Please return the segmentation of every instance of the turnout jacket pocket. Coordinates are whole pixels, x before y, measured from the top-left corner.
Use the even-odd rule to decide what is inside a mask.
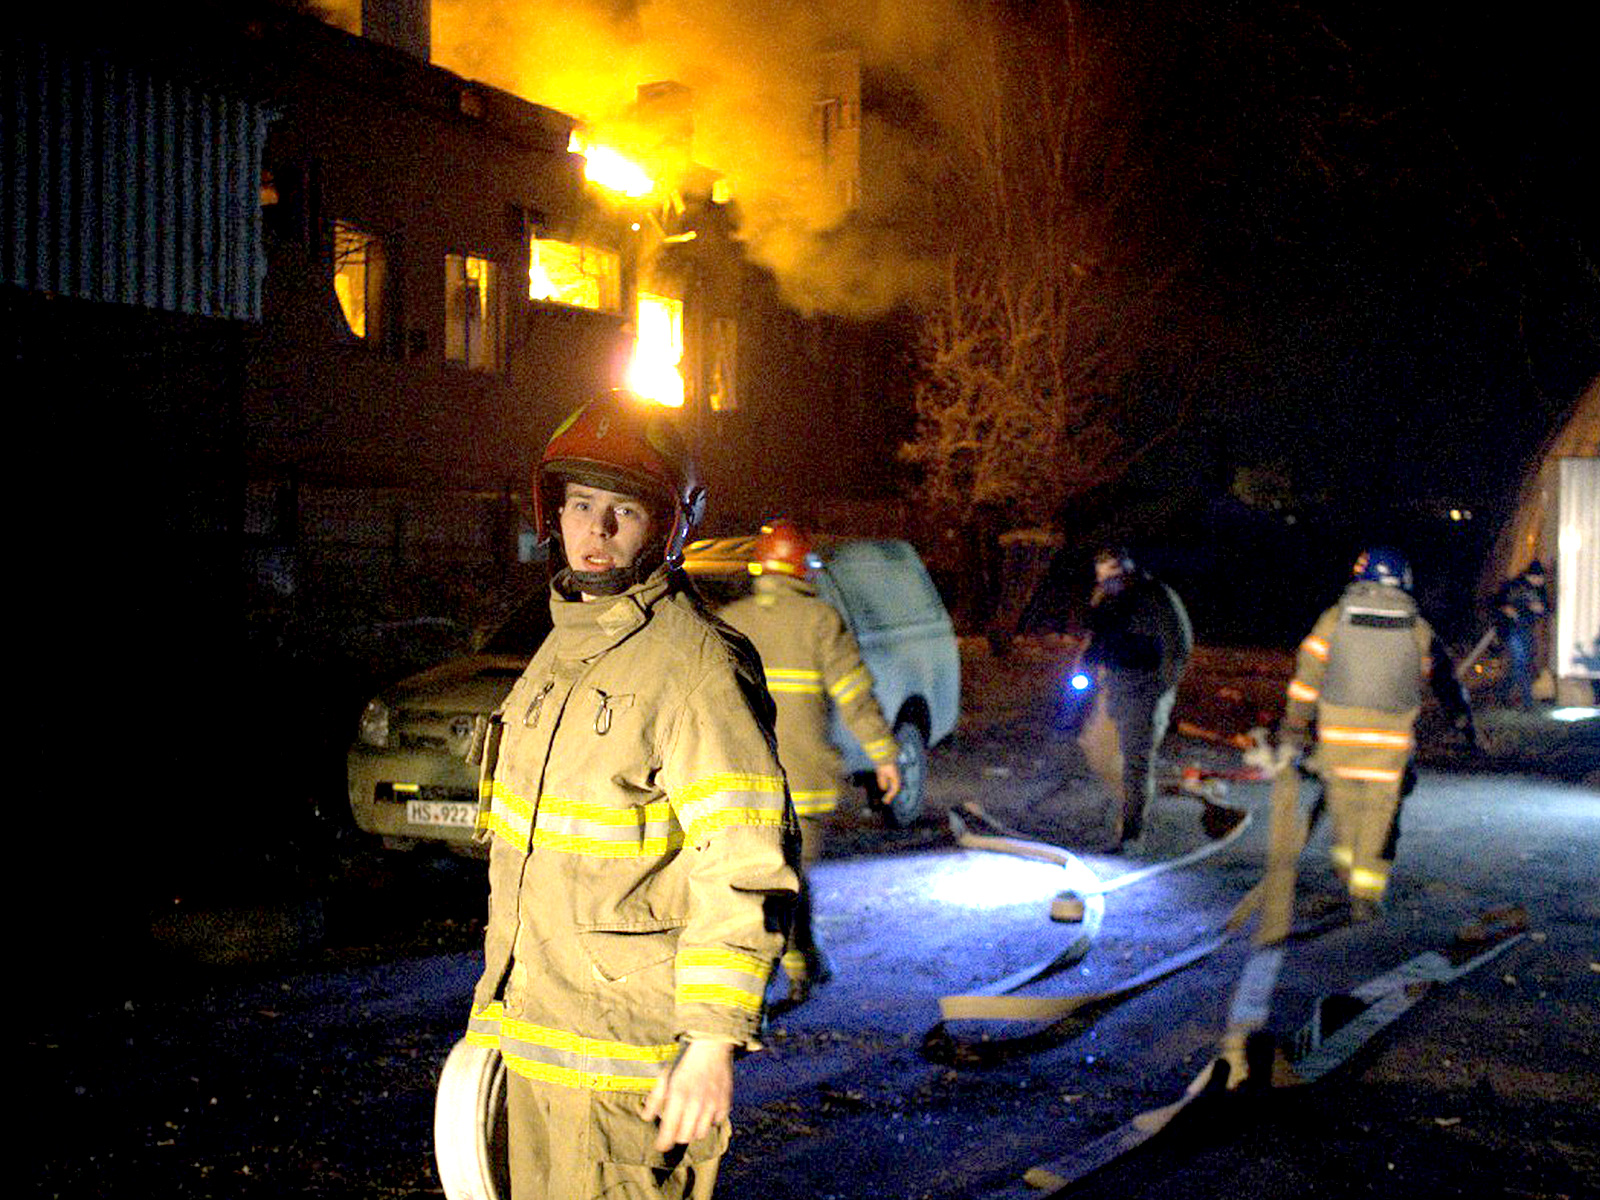
[[[610,982],[621,981],[662,963],[670,962],[676,955],[678,936],[677,926],[651,930],[585,930],[578,934],[579,944],[601,977]]]

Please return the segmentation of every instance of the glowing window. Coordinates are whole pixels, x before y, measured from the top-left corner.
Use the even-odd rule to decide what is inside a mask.
[[[487,258],[470,255],[446,254],[445,356],[448,361],[460,363],[473,369],[491,371],[498,368],[501,337],[500,271],[497,264]]]
[[[641,291],[638,298],[637,328],[633,359],[628,374],[628,385],[641,396],[670,407],[682,407],[685,399],[685,387],[679,365],[683,355],[683,302],[679,299]]]
[[[619,312],[621,305],[621,258],[617,253],[586,246],[535,237],[530,240],[529,299],[565,304],[596,311]]]
[[[735,319],[719,317],[710,321],[706,391],[709,407],[716,412],[729,412],[738,410],[737,375],[737,325]]]
[[[349,223],[338,221],[334,226],[333,287],[349,331],[356,337],[376,344],[382,333],[385,258],[383,244],[379,239]]]

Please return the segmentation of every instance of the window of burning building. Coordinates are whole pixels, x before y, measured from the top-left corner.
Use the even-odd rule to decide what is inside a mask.
[[[333,286],[347,326],[355,337],[377,346],[381,341],[383,332],[383,303],[386,258],[382,241],[352,224],[337,220],[334,225]]]
[[[685,400],[685,389],[680,367],[684,349],[683,330],[684,304],[680,299],[641,290],[638,296],[636,339],[627,381],[630,387],[643,397],[669,407],[681,407]]]
[[[738,410],[737,373],[737,323],[733,318],[718,317],[712,319],[709,325],[709,336],[707,378],[707,400],[712,412],[732,412]]]
[[[487,258],[468,254],[446,254],[445,359],[479,370],[498,370],[501,340],[501,274],[498,264]]]
[[[621,257],[618,253],[588,246],[541,238],[536,235],[530,239],[529,296],[532,300],[564,304],[591,310],[617,313],[621,312]]]

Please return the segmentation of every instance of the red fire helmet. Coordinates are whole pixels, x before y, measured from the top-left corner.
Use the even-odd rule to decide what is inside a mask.
[[[535,523],[541,540],[555,536],[565,481],[570,480],[645,499],[659,521],[670,515],[663,553],[668,564],[678,563],[684,543],[703,515],[705,492],[684,439],[664,410],[624,389],[613,389],[582,406],[563,421],[548,441],[536,469],[534,493]]]
[[[787,520],[775,520],[763,526],[754,546],[755,558],[751,565],[752,573],[768,573],[788,575],[803,579],[807,578],[821,565],[808,539],[798,526]]]

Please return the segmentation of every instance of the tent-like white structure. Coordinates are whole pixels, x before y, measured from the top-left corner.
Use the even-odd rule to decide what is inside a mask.
[[[1578,400],[1568,421],[1558,430],[1526,477],[1514,515],[1502,532],[1489,567],[1494,582],[1520,573],[1536,558],[1551,571],[1553,611],[1549,628],[1547,668],[1557,703],[1588,703],[1593,696],[1592,681],[1600,677],[1600,379],[1596,379]]]

